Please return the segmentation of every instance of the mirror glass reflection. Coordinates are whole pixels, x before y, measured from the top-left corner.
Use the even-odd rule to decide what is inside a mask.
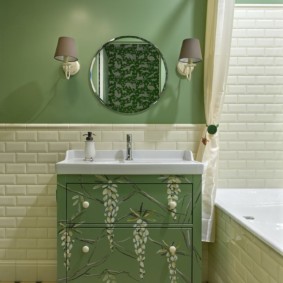
[[[167,67],[164,59],[158,48],[148,41],[142,38],[134,36],[122,36],[114,39],[103,45],[98,51],[92,61],[90,71],[90,80],[93,91],[99,100],[107,107],[115,111],[123,113],[137,113],[143,111],[158,101],[165,88],[167,77]]]

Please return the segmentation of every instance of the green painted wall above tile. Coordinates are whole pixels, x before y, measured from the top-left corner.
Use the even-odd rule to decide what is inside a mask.
[[[179,53],[182,40],[189,37],[196,37],[200,39],[202,50],[204,46],[205,21],[206,15],[206,0],[144,0],[140,1],[136,0],[59,0],[1,0],[0,7],[0,123],[179,123],[204,123],[203,96],[203,62],[199,64],[193,74],[191,83],[181,79],[176,72],[176,63]],[[150,41],[160,49],[167,63],[169,74],[166,91],[158,103],[143,113],[131,115],[114,112],[104,107],[94,96],[89,83],[89,69],[92,58],[98,49],[110,39],[122,35],[134,35],[142,37]],[[79,74],[67,81],[64,77],[60,63],[53,58],[57,42],[59,36],[71,36],[76,39],[81,67]]]

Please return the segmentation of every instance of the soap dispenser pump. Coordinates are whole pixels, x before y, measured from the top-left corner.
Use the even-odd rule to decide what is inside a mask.
[[[88,133],[83,135],[83,136],[87,136],[85,142],[85,161],[93,161],[95,156],[95,143],[93,139],[93,133],[91,132],[86,132]]]

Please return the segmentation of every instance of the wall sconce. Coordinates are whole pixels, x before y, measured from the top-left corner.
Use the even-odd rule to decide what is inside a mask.
[[[75,41],[73,38],[69,37],[59,37],[57,46],[54,57],[55,59],[63,62],[62,66],[66,77],[66,79],[68,79],[79,71],[80,67],[80,65],[78,61],[77,51]]]
[[[186,76],[187,80],[191,80],[191,75],[195,67],[198,62],[202,61],[202,57],[199,40],[195,38],[184,39],[183,41],[180,53],[179,60],[177,67],[178,72],[183,76]]]

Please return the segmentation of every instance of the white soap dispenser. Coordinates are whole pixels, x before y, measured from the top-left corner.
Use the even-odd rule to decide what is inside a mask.
[[[95,143],[93,139],[93,133],[91,132],[86,133],[88,134],[84,134],[84,136],[87,136],[85,142],[85,161],[93,161],[95,156]]]

